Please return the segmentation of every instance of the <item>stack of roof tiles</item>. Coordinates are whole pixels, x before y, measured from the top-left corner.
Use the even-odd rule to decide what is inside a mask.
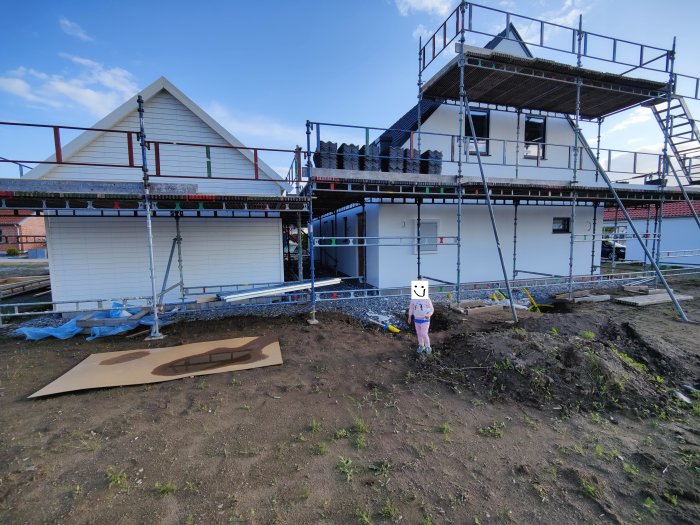
[[[363,145],[360,149],[360,169],[366,171],[380,171],[381,167],[380,157],[380,150],[378,144],[370,144],[368,147]]]
[[[337,143],[326,141],[320,141],[319,145],[313,156],[314,163],[317,168],[323,168],[336,169],[338,165],[337,151],[338,153]]]
[[[382,171],[391,172],[403,172],[405,165],[404,158],[405,160],[404,150],[400,147],[394,146],[390,146],[383,152],[382,167]]]
[[[406,148],[403,152],[405,158],[404,163],[404,173],[420,173],[420,156],[418,151],[414,149],[413,150]]]
[[[443,156],[441,151],[435,150],[427,150],[421,154],[421,173],[435,175],[441,175],[442,161]]]
[[[349,170],[359,170],[359,147],[356,145],[343,143],[338,150],[338,168]]]

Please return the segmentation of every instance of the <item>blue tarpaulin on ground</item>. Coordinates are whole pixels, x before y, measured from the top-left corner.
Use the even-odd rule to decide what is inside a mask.
[[[127,306],[120,303],[113,303],[113,308],[108,311],[97,312],[91,319],[100,319],[125,317],[125,322],[121,325],[113,326],[91,327],[89,336],[86,340],[91,341],[97,338],[115,335],[132,330],[140,325],[151,326],[153,323],[153,316],[149,315],[145,316],[138,320],[128,321],[129,316],[139,312],[141,308],[123,308]],[[29,340],[39,340],[49,337],[53,337],[64,340],[68,339],[81,332],[83,328],[77,326],[77,322],[78,318],[73,318],[61,326],[55,327],[23,327],[16,330],[15,333],[24,336]],[[164,326],[172,323],[174,320],[163,319],[159,318],[159,325]]]

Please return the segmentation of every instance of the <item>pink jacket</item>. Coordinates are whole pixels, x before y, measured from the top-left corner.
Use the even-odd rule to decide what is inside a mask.
[[[409,317],[413,316],[415,320],[425,320],[427,316],[432,314],[434,310],[433,304],[429,297],[424,299],[411,299],[408,312]]]

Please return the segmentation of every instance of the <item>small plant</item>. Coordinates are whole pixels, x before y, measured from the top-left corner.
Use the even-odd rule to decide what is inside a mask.
[[[651,497],[647,497],[643,502],[643,504],[644,508],[648,511],[650,515],[655,516],[658,514],[658,507],[655,502]]]
[[[324,442],[320,442],[312,447],[312,453],[315,455],[320,455],[318,456],[326,455],[328,451],[326,444]]]
[[[359,434],[357,435],[356,435],[353,441],[353,445],[354,445],[356,449],[361,450],[367,448],[367,443],[366,436],[363,434]]]
[[[634,465],[624,462],[623,464],[623,468],[624,472],[632,476],[636,476],[639,472],[638,468]]]
[[[196,389],[198,390],[202,390],[206,389],[207,385],[207,384],[206,380],[202,379],[203,380],[199,380],[195,385]]]
[[[115,487],[120,488],[127,487],[128,481],[126,474],[123,470],[121,471],[117,471],[110,467],[105,473],[106,478],[109,488]]]
[[[366,422],[362,419],[359,418],[354,420],[353,431],[357,433],[363,434],[369,432],[369,427]]]
[[[593,341],[597,338],[596,337],[595,333],[591,331],[580,331],[579,336],[583,339],[589,341]]]
[[[154,485],[154,492],[161,498],[175,493],[177,489],[176,485],[169,481],[164,483],[156,482]]]
[[[186,490],[195,494],[199,494],[200,492],[199,487],[199,483],[194,481],[188,480],[185,483],[185,490]]]
[[[450,435],[453,431],[452,427],[449,425],[450,424],[446,422],[444,423],[438,427],[438,432],[439,432],[444,435],[445,440],[448,440]]]
[[[361,509],[363,508],[357,508],[355,513],[361,525],[371,525],[372,523],[371,517],[372,513],[369,508]]]
[[[16,256],[20,255],[20,252],[15,248],[8,248],[6,251],[6,255],[9,256]]]
[[[559,334],[557,329],[554,327],[552,327],[549,331],[549,333],[553,335],[557,335]]]
[[[345,476],[346,482],[350,482],[352,480],[355,470],[352,466],[352,460],[343,456],[339,456],[339,460],[336,465],[336,469]]]
[[[306,501],[310,498],[311,494],[311,489],[307,486],[303,486],[300,493],[300,498],[304,501]]]
[[[321,429],[321,423],[314,419],[313,418],[308,427],[309,431],[314,432],[319,432]]]
[[[251,406],[249,404],[245,403],[240,406],[240,408],[243,410],[249,411],[251,410]]]
[[[341,428],[343,429],[337,429],[334,434],[333,439],[337,441],[337,440],[349,438],[350,434],[347,429]]]
[[[596,423],[597,424],[602,425],[605,423],[605,419],[598,413],[593,411],[590,415],[592,421]]]
[[[662,496],[667,502],[674,506],[678,506],[678,497],[677,495],[666,492],[665,491],[662,495]]]
[[[234,376],[232,376],[229,382],[229,385],[234,386],[240,385],[240,381]]]
[[[583,479],[581,487],[584,493],[585,494],[590,497],[594,499],[597,497],[597,487],[592,483],[591,483],[584,480]]]
[[[387,477],[389,474],[393,466],[389,460],[382,460],[384,461],[374,463],[368,466],[369,470],[373,471],[375,475],[379,476],[383,476]]]
[[[476,431],[481,436],[499,438],[503,437],[504,433],[503,430],[505,427],[505,423],[501,422],[494,422],[492,425],[481,427]]]
[[[390,519],[394,519],[397,515],[397,510],[390,499],[388,497],[384,504],[380,510],[380,514],[383,518]]]

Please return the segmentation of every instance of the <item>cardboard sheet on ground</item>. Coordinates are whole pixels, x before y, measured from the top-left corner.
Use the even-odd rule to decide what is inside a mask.
[[[282,358],[278,339],[272,335],[262,337],[248,337],[195,343],[173,347],[100,353],[91,355],[56,380],[30,396],[32,398],[86,389],[143,384],[168,381],[187,377],[235,371],[282,364]]]

